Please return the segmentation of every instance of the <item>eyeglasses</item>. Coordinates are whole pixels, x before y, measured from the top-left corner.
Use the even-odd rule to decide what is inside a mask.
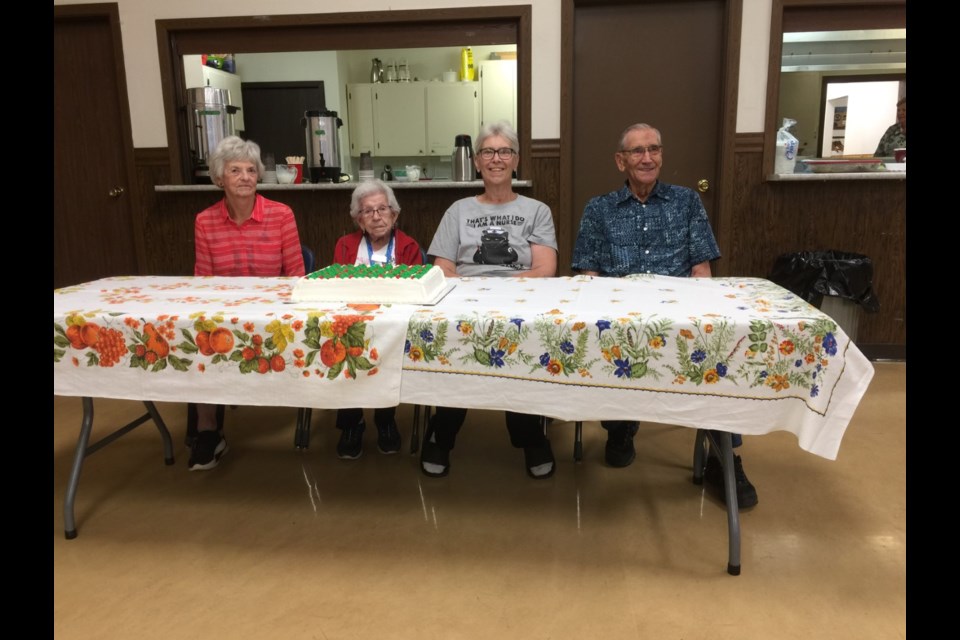
[[[376,208],[369,208],[360,210],[360,215],[367,218],[372,218],[376,213],[380,217],[385,219],[388,214],[392,212],[391,208],[386,206],[380,206]]]
[[[662,151],[662,145],[651,145],[649,146],[640,146],[630,149],[621,150],[620,153],[627,155],[634,159],[642,158],[648,151],[651,157],[655,157],[660,155]]]
[[[481,158],[485,160],[491,160],[497,154],[502,160],[507,161],[511,160],[513,156],[517,154],[517,152],[511,148],[502,148],[498,149],[486,148],[481,148],[478,153]]]

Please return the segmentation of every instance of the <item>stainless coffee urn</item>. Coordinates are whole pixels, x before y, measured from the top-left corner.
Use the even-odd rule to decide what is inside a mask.
[[[455,136],[455,146],[452,156],[452,181],[471,181],[475,179],[474,153],[472,147],[471,136],[464,134]]]
[[[240,109],[232,105],[229,90],[210,87],[187,88],[187,102],[186,109],[193,178],[194,183],[207,184],[211,182],[209,173],[208,160],[210,155],[224,138],[235,134],[234,114]]]
[[[303,123],[305,130],[306,154],[306,168],[309,172],[310,181],[315,183],[324,182],[339,182],[341,173],[340,158],[339,129],[342,125],[342,121],[337,115],[337,111],[317,110],[307,110],[304,115]]]

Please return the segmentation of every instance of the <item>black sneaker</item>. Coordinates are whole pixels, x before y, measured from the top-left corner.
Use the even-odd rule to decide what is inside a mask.
[[[608,465],[612,467],[620,468],[629,466],[634,460],[636,456],[636,452],[633,440],[633,436],[628,428],[616,428],[608,430],[608,436],[605,451],[605,460]]]
[[[739,509],[749,508],[758,505],[758,496],[755,488],[747,478],[743,469],[740,455],[734,455],[734,473],[736,484],[737,501]],[[722,465],[717,457],[709,455],[707,461],[703,479],[710,485],[719,490],[722,499],[726,502]]]
[[[200,431],[196,437],[192,446],[188,466],[190,471],[207,470],[215,468],[224,454],[229,450],[226,441],[218,431]]]
[[[555,460],[549,440],[544,439],[542,443],[524,448],[525,465],[529,476],[535,479],[545,479],[551,477],[554,473],[556,466]]]
[[[356,459],[360,457],[362,453],[362,437],[365,427],[365,423],[362,421],[353,426],[343,427],[341,430],[341,436],[336,448],[337,456],[341,459]]]
[[[391,420],[387,425],[383,426],[377,425],[378,435],[377,443],[378,449],[382,454],[393,454],[400,451],[402,442],[401,437],[395,420]]]

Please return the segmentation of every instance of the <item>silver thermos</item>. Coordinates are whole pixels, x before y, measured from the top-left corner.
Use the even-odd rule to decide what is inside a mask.
[[[452,181],[470,181],[474,180],[475,174],[475,169],[473,161],[474,157],[470,135],[462,134],[455,137],[455,148],[452,155]]]

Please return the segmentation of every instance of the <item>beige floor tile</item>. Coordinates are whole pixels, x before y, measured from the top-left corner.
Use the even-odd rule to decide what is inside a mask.
[[[78,539],[64,540],[62,507],[81,416],[80,399],[54,397],[54,630],[57,638],[497,638],[713,638],[901,638],[905,636],[906,511],[905,432],[905,364],[883,363],[847,432],[836,462],[803,452],[788,432],[747,438],[742,451],[746,471],[759,490],[760,506],[743,514],[742,576],[726,575],[727,539],[723,505],[690,482],[693,430],[645,422],[637,436],[638,460],[626,470],[603,466],[604,433],[595,422],[584,426],[585,461],[572,462],[573,424],[564,422],[549,428],[559,468],[552,480],[534,481],[525,477],[521,453],[510,447],[501,413],[471,410],[453,455],[450,478],[423,478],[413,456],[377,454],[374,432],[366,433],[364,457],[352,463],[336,459],[332,411],[314,411],[311,449],[293,449],[294,409],[246,407],[228,410],[226,432],[231,449],[217,470],[187,472],[184,405],[158,404],[175,440],[176,465],[164,466],[157,431],[147,424],[85,460],[77,501]],[[138,402],[97,400],[94,438],[139,414]],[[398,415],[405,438],[410,436],[411,407],[402,406]]]

